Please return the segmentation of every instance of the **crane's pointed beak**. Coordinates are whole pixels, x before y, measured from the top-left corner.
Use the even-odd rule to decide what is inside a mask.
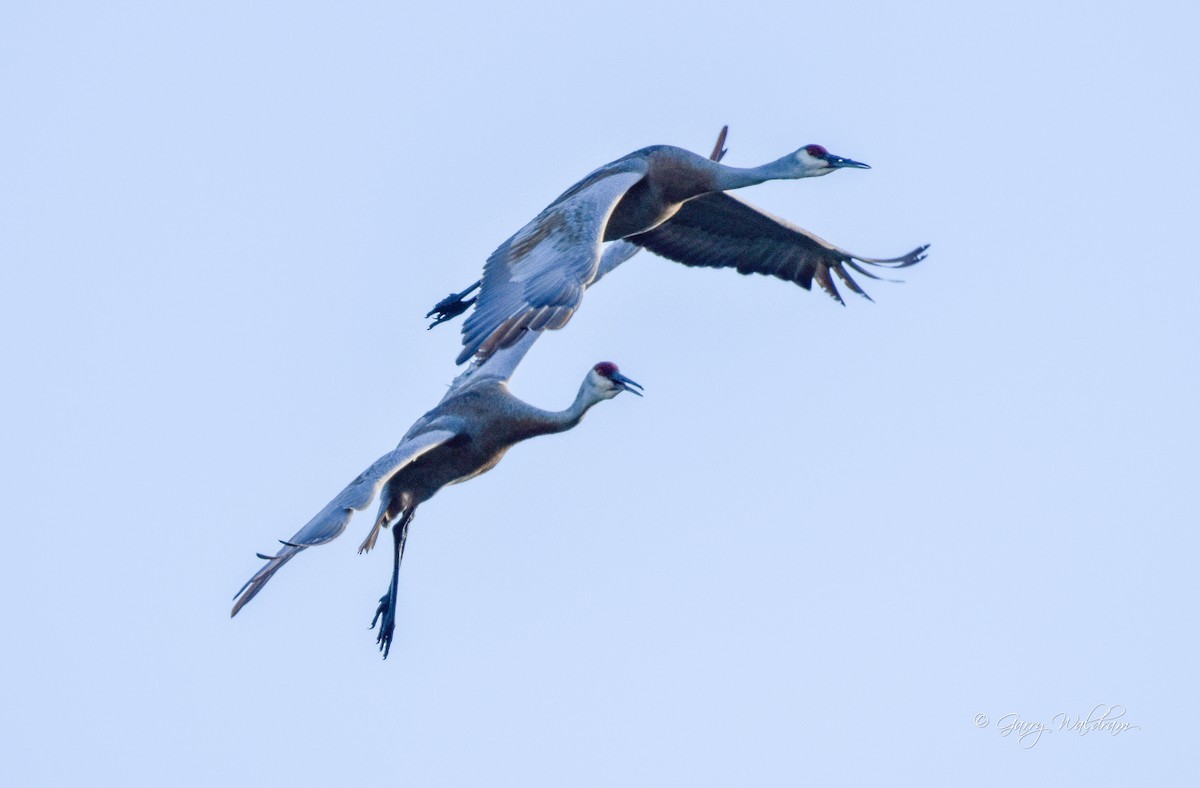
[[[830,154],[825,158],[831,168],[853,168],[872,169],[869,165],[850,159]]]
[[[621,384],[621,391],[627,391],[640,397],[644,395],[637,389],[644,389],[641,385],[618,372],[613,374],[610,378],[615,382]]]

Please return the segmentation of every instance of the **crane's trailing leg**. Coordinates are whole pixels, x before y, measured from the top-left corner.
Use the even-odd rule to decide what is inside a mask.
[[[428,328],[431,329],[437,325],[460,315],[476,302],[476,298],[464,298],[481,286],[481,279],[463,291],[451,294],[440,301],[426,314],[426,318],[433,317],[435,318]]]
[[[381,598],[370,627],[373,630],[378,622],[380,627],[377,637],[377,642],[385,660],[387,658],[393,638],[395,626],[398,589],[398,575],[409,525],[416,507],[405,510],[398,522],[393,525],[394,549],[394,562],[390,586],[386,594]]]

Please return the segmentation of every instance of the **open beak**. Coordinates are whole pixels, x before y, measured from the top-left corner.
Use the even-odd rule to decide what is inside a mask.
[[[830,154],[825,158],[831,168],[855,168],[870,169],[871,167],[867,164]]]
[[[643,394],[637,389],[644,389],[641,385],[618,372],[613,374],[610,378],[615,382],[621,384],[621,390],[628,391],[640,397]]]

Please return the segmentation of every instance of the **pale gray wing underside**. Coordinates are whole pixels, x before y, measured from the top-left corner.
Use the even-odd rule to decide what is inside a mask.
[[[497,350],[485,359],[472,361],[469,367],[453,381],[443,400],[453,396],[466,387],[485,379],[491,380],[508,381],[522,360],[543,332],[529,330],[508,347]],[[641,251],[641,247],[625,241],[612,241],[605,244],[596,275],[588,285],[593,285],[605,275]]]
[[[357,477],[290,539],[286,541],[275,556],[259,556],[267,559],[267,563],[245,584],[235,597],[236,602],[231,612],[232,617],[259,592],[276,572],[295,555],[307,547],[323,544],[337,537],[343,532],[354,512],[366,508],[376,496],[381,486],[394,475],[426,453],[454,438],[458,433],[450,430],[432,429],[405,441],[396,449],[380,458]]]
[[[625,158],[592,173],[504,243],[488,258],[476,307],[463,325],[463,349],[456,362],[461,364],[475,356],[485,359],[497,350],[513,346],[525,331],[562,328],[577,308],[587,287],[595,277],[600,259],[603,231],[611,212],[628,189],[645,175],[646,162],[639,158]]]
[[[626,240],[610,241],[604,250],[595,276],[589,286],[594,284],[606,275],[638,253],[643,248]]]

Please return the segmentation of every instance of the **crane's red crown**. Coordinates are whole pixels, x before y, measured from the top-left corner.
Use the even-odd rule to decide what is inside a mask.
[[[829,154],[827,150],[823,146],[815,144],[806,145],[804,149],[806,153],[815,158],[826,158]]]
[[[610,378],[620,370],[615,363],[605,361],[597,364],[593,367],[593,370],[602,376],[608,378]]]

